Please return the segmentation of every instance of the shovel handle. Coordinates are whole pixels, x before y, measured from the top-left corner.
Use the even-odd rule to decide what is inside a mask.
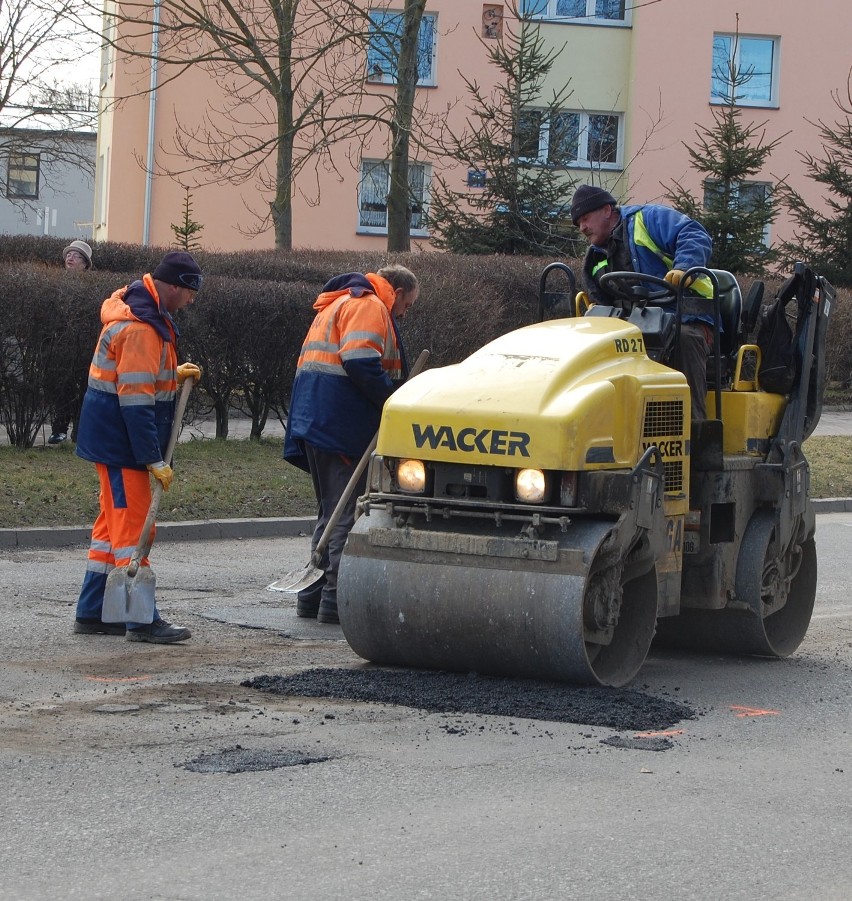
[[[325,549],[330,540],[333,531],[342,515],[343,511],[368,463],[371,456],[377,445],[378,431],[374,435],[352,474],[318,541],[311,558],[311,563],[319,569]],[[408,380],[419,374],[423,369],[428,361],[430,354],[429,349],[423,349],[409,372]]]
[[[133,553],[127,568],[127,573],[132,579],[138,570],[141,559],[145,557],[150,550],[153,539],[152,533],[163,491],[163,487],[159,480],[155,480],[150,506],[141,532],[139,541]],[[190,393],[196,381],[195,377],[188,377],[183,382],[175,407],[172,427],[164,459],[167,464],[171,465],[174,451]]]

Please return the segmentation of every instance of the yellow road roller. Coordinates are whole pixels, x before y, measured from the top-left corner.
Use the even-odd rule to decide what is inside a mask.
[[[720,269],[691,269],[677,288],[651,277],[615,272],[605,276],[620,298],[612,307],[573,308],[574,275],[560,262],[546,267],[540,282],[541,321],[501,336],[456,365],[429,370],[401,387],[386,404],[358,517],[348,539],[339,573],[338,606],[343,633],[357,655],[379,664],[614,686],[626,685],[640,670],[654,638],[669,645],[749,655],[788,656],[800,645],[810,622],[816,587],[815,515],[809,495],[809,468],[801,445],[819,421],[823,396],[825,335],[835,293],[829,282],[799,263],[772,304],[763,304],[759,281],[744,302],[736,278]],[[699,278],[711,281],[716,302],[715,349],[708,367],[707,421],[690,423],[690,391],[683,374],[666,364],[677,339],[683,293]],[[763,389],[760,370],[769,348],[744,341],[757,322],[773,314],[795,321],[788,353],[793,362],[792,385]],[[570,291],[547,291],[553,278],[565,276]]]

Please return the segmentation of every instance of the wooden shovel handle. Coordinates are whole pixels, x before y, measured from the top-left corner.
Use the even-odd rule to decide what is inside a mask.
[[[163,491],[163,486],[159,480],[155,480],[150,506],[141,533],[139,541],[133,553],[127,569],[128,575],[132,578],[138,570],[140,562],[150,550],[153,540],[153,529]],[[164,460],[170,466],[190,393],[195,382],[195,377],[188,377],[183,382],[181,390],[176,403],[171,431]]]

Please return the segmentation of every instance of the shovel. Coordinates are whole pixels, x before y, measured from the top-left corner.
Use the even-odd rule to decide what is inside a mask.
[[[127,566],[114,568],[107,577],[101,617],[102,621],[120,623],[133,622],[146,624],[153,622],[155,606],[155,575],[150,566],[140,567],[140,561],[148,555],[153,539],[153,529],[163,491],[163,485],[156,479],[151,501],[138,543]],[[190,392],[195,381],[193,377],[184,380],[175,410],[172,429],[164,460],[170,465]]]
[[[378,431],[374,436],[356,467],[326,525],[308,562],[302,569],[294,570],[267,586],[267,590],[296,593],[313,585],[323,577],[324,571],[321,567],[323,555],[342,513],[369,461],[370,457],[377,445]],[[409,372],[408,380],[419,374],[426,365],[430,354],[428,350],[424,349]]]

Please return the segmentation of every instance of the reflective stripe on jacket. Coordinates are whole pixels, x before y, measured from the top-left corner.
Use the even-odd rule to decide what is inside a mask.
[[[152,278],[146,274],[143,279],[117,291],[101,305],[101,318],[103,325],[90,366],[88,386],[83,403],[78,431],[76,454],[93,462],[128,468],[144,468],[146,464],[162,460],[167,446],[174,414],[177,358],[175,343],[177,330],[169,314],[162,308]]]
[[[377,431],[384,403],[402,379],[404,373],[402,344],[391,315],[396,293],[389,282],[375,274],[348,273],[330,281],[315,303],[316,315],[302,346],[293,387],[285,439],[284,459],[302,468],[308,468],[301,442],[307,442],[319,450],[357,459],[362,455]]]
[[[670,269],[686,270],[695,266],[708,267],[712,250],[712,240],[702,225],[689,217],[667,206],[648,204],[621,207],[620,212],[626,228],[626,235],[633,271],[663,278]],[[701,296],[688,293],[684,296],[683,320],[688,321],[697,319],[713,324],[712,287],[708,279],[699,279],[692,288]],[[606,294],[597,286],[597,281],[607,268],[606,248],[589,245],[584,262],[584,279],[592,297],[598,302],[607,303]]]

